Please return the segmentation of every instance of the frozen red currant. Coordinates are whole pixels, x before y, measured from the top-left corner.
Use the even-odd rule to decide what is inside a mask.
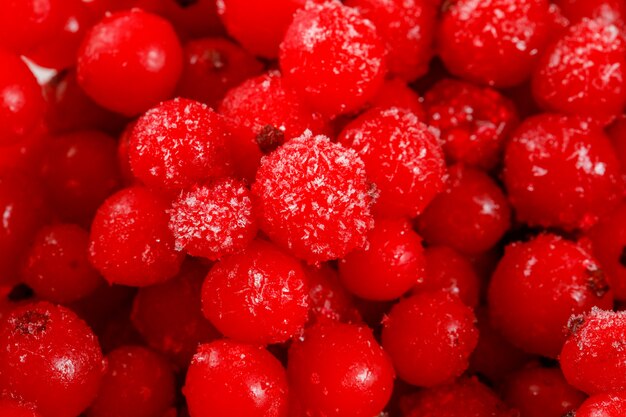
[[[354,249],[364,246],[367,232],[373,227],[373,219],[370,210],[372,199],[363,163],[354,151],[347,149],[323,136],[314,137],[309,133],[292,140],[265,158],[258,171],[252,190],[259,204],[260,227],[272,240],[288,248],[297,256],[310,262],[341,258]]]
[[[167,202],[153,192],[145,188],[137,186],[121,190],[106,200],[96,213],[91,229],[89,253],[90,261],[110,283],[134,286],[145,286],[164,281],[176,275],[183,259],[182,254],[175,250],[174,240],[168,228],[169,217],[166,213],[169,207]]]
[[[85,410],[96,396],[104,370],[103,357],[97,340],[89,327],[69,309],[44,302],[39,302],[16,308],[0,322],[0,345],[5,346],[0,351],[0,389],[12,393],[27,402],[32,402],[44,417],[75,417]]]
[[[622,0],[557,0],[557,3],[565,17],[571,22],[575,24],[586,18],[591,19],[598,19],[603,20],[609,23],[616,23],[622,25],[626,22],[626,3]]]
[[[585,19],[573,26],[555,43],[544,54],[535,71],[532,82],[533,94],[538,103],[547,110],[593,118],[603,123],[609,122],[616,116],[622,112],[626,103],[626,41],[623,34],[617,26],[598,20]]]
[[[400,297],[414,286],[423,277],[425,262],[420,236],[413,231],[409,222],[405,220],[377,220],[374,229],[368,234],[368,245],[366,249],[353,251],[341,260],[339,264],[339,274],[342,284],[354,294],[362,298],[372,300],[392,300]]]
[[[571,317],[568,324],[570,335],[564,345],[559,357],[562,369],[566,379],[575,387],[589,394],[623,391],[626,387],[626,312],[604,311],[598,308],[594,308],[587,314]]]
[[[107,362],[107,370],[102,380],[98,394],[86,414],[87,417],[153,417],[160,416],[174,403],[175,389],[175,383],[173,371],[169,363],[157,354],[145,348],[137,346],[123,346],[111,352],[106,356]]]
[[[406,109],[416,115],[419,120],[423,121],[427,120],[425,111],[422,103],[422,99],[417,92],[412,89],[406,82],[398,78],[386,80],[376,96],[370,103],[371,107],[389,108],[394,107]]]
[[[508,229],[510,224],[510,208],[505,195],[496,183],[484,172],[458,164],[450,168],[447,187],[444,192],[435,197],[419,219],[419,232],[429,244],[447,245],[463,253],[470,254],[476,254],[487,251],[497,243]]]
[[[280,56],[280,66],[287,82],[315,109],[329,116],[356,111],[376,95],[384,80],[385,72],[385,48],[372,23],[363,17],[355,10],[346,6],[335,0],[324,2],[307,2],[305,8],[297,11],[281,45]]]
[[[394,371],[391,363],[385,352],[372,336],[371,330],[364,326],[336,323],[316,324],[308,329],[301,340],[296,341],[289,350],[288,372],[293,400],[299,402],[305,415],[336,417],[365,417],[378,415],[389,401],[393,387]]]
[[[576,417],[622,417],[626,412],[626,392],[621,391],[613,394],[600,394],[589,397],[576,411],[574,415]]]
[[[416,217],[443,187],[446,169],[442,151],[434,134],[407,109],[393,108],[376,108],[368,111],[347,125],[339,137],[339,142],[345,146],[353,148],[364,161],[368,178],[375,184],[380,194],[373,211],[383,216],[394,217]]]
[[[337,271],[328,264],[323,264],[318,266],[305,266],[304,269],[309,285],[309,323],[313,323],[325,320],[347,322],[359,321],[359,314],[354,304],[354,300],[342,285],[339,279]]]
[[[4,417],[41,417],[39,413],[34,410],[34,406],[26,404],[21,403],[18,401],[6,398],[2,398],[0,401],[0,414]]]
[[[425,95],[424,102],[428,118],[428,123],[439,130],[446,158],[451,162],[461,162],[468,165],[488,169],[494,168],[500,160],[505,141],[517,123],[517,114],[514,104],[495,90],[488,87],[479,87],[467,82],[450,79],[444,79],[433,86]]]
[[[66,8],[70,2],[63,0],[7,0],[2,3],[3,10],[0,16],[0,46],[21,54],[29,51],[61,29]]]
[[[513,135],[506,148],[504,160],[504,181],[518,220],[537,226],[563,228],[568,230],[591,227],[600,216],[616,205],[621,197],[623,185],[621,180],[619,163],[607,137],[600,130],[579,118],[550,114],[544,114],[526,119]]]
[[[182,70],[182,48],[172,26],[165,20],[157,16],[137,9],[112,14],[106,17],[88,32],[79,51],[77,71],[79,83],[89,96],[103,107],[128,116],[134,116],[170,97],[175,88]]]
[[[514,243],[508,246],[491,280],[489,290],[489,305],[491,318],[497,329],[512,343],[528,352],[556,358],[566,338],[566,327],[568,319],[572,314],[579,314],[595,306],[610,308],[613,303],[613,297],[605,277],[596,260],[577,244],[551,234],[542,234],[529,241]]]
[[[230,155],[225,145],[227,132],[224,124],[218,115],[206,105],[192,100],[178,98],[162,103],[139,118],[130,137],[129,150],[129,158],[134,175],[146,185],[171,190],[182,189],[210,179],[228,175],[231,171],[230,166]]]
[[[202,303],[204,314],[218,330],[228,337],[245,342],[268,344],[283,342],[297,334],[302,328],[307,320],[309,291],[305,275],[299,262],[267,242],[259,241],[252,242],[244,252],[226,257],[214,265],[206,278],[202,291]]]
[[[287,417],[287,397],[288,385],[286,373],[281,363],[264,348],[227,340],[221,340],[200,346],[189,367],[183,391],[186,398],[190,417]]]

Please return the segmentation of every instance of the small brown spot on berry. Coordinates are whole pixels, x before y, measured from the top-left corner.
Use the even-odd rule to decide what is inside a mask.
[[[272,125],[265,125],[256,136],[256,140],[262,152],[266,153],[270,153],[284,143],[285,138],[283,133],[284,132]]]
[[[610,289],[610,287],[602,270],[595,265],[589,265],[586,270],[588,275],[588,279],[587,283],[592,292],[599,298],[603,297]]]
[[[583,315],[575,315],[577,316],[572,316],[568,321],[567,326],[568,331],[569,329],[570,334],[575,334],[584,323],[585,319]]]
[[[48,314],[36,311],[27,311],[13,320],[15,330],[23,335],[36,335],[46,332],[50,319]]]

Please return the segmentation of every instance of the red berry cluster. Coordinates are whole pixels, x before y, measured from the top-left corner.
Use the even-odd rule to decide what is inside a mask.
[[[626,0],[0,0],[0,417],[625,417],[626,403]]]

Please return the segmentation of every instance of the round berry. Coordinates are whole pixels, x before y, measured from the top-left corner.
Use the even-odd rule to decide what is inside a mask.
[[[566,338],[565,327],[570,316],[586,311],[594,306],[609,308],[613,305],[613,297],[603,273],[600,269],[596,260],[577,244],[550,234],[542,234],[527,242],[514,243],[508,246],[491,280],[488,294],[491,319],[498,330],[512,343],[528,352],[556,358]]]
[[[364,299],[384,301],[398,298],[412,288],[423,277],[425,261],[420,237],[411,228],[410,224],[405,220],[377,220],[374,229],[368,234],[368,245],[366,249],[353,251],[341,260],[339,264],[340,281],[350,292]]]
[[[573,386],[589,394],[621,391],[626,390],[626,312],[604,311],[598,308],[593,308],[588,314],[577,316],[572,316],[568,322],[568,326],[571,333],[564,344],[559,357],[562,369],[566,379]]]
[[[6,347],[0,350],[0,390],[11,392],[25,401],[33,403],[42,415],[48,417],[76,417],[88,407],[96,396],[104,370],[103,357],[97,340],[89,327],[69,309],[44,302],[39,302],[16,308],[0,322],[0,345]]]
[[[623,188],[618,160],[606,136],[590,124],[578,118],[548,114],[544,114],[526,119],[513,135],[506,147],[504,162],[504,182],[518,219],[532,226],[559,227],[568,230],[591,227],[600,216],[616,205],[621,197]]]
[[[167,99],[173,93],[182,70],[182,48],[172,26],[165,20],[155,15],[136,9],[107,15],[87,33],[79,50],[77,71],[79,84],[92,99],[107,109],[129,116],[137,115],[163,100]]]
[[[144,183],[149,186],[171,190],[186,188],[210,179],[228,175],[230,171],[230,156],[226,146],[227,134],[225,125],[216,113],[206,105],[190,100],[177,98],[163,103],[150,110],[138,119],[130,137],[129,152],[131,167],[135,176]]]
[[[24,173],[35,172],[39,169],[44,152],[48,141],[47,130],[43,123],[39,123],[38,127],[22,140],[12,145],[2,147],[0,151],[0,175],[9,175],[12,173],[20,172]]]
[[[532,81],[532,89],[535,99],[543,108],[557,112],[582,116],[596,119],[602,123],[606,123],[622,112],[626,103],[626,39],[617,26],[600,21],[586,19],[573,26],[555,43],[545,52],[536,69]]]
[[[182,254],[175,250],[174,240],[168,228],[169,217],[166,213],[168,206],[167,202],[146,188],[137,186],[121,190],[106,200],[96,213],[91,229],[89,252],[90,261],[110,283],[140,287],[162,282],[177,274],[183,258]]]
[[[372,199],[363,163],[354,151],[347,149],[323,136],[313,137],[309,132],[301,137],[294,139],[263,159],[252,188],[259,205],[260,227],[272,240],[288,248],[297,256],[310,262],[341,258],[354,249],[364,246],[367,232],[373,227],[373,219],[370,210]]]
[[[102,380],[98,395],[86,414],[89,417],[153,417],[160,416],[174,403],[175,389],[174,374],[168,362],[158,355],[145,348],[137,346],[123,346],[111,352],[106,356],[107,364],[107,370]]]
[[[385,74],[385,48],[372,23],[363,17],[355,10],[346,6],[335,0],[321,3],[307,2],[305,7],[295,13],[293,21],[287,30],[280,51],[280,66],[287,82],[315,109],[329,116],[356,111],[376,95],[383,83]]]
[[[447,187],[444,192],[435,197],[419,219],[419,232],[429,244],[446,245],[466,254],[477,254],[487,251],[497,243],[508,229],[510,224],[510,208],[507,200],[503,192],[495,182],[485,173],[459,164],[450,168]]]
[[[25,255],[26,260],[22,270],[21,278],[42,299],[63,303],[74,301],[92,293],[104,281],[88,261],[88,253],[89,233],[81,227],[71,224],[58,224],[42,228],[35,237],[32,245]]]
[[[340,323],[326,323],[316,325],[308,329],[302,338],[294,343],[289,350],[288,370],[291,392],[294,400],[300,403],[306,415],[337,417],[366,417],[378,415],[389,401],[393,387],[394,371],[391,363],[384,350],[376,341],[367,327]]]
[[[375,212],[383,216],[394,217],[416,217],[443,187],[446,169],[442,151],[433,133],[409,110],[392,107],[387,109],[379,108],[369,110],[346,126],[338,139],[340,143],[355,150],[364,161],[368,178],[375,184],[380,195],[374,207]]]
[[[619,393],[605,394],[600,394],[589,397],[575,412],[575,417],[622,417],[626,412],[626,392],[617,392]]]
[[[1,3],[3,11],[0,15],[0,45],[19,54],[27,52],[53,35],[62,28],[63,16],[66,12],[66,8],[69,3],[65,0],[6,0]]]
[[[359,315],[351,296],[341,284],[337,271],[327,264],[323,264],[318,266],[305,266],[304,269],[309,285],[309,323],[314,323],[328,320],[333,321],[350,322],[359,321]]]
[[[429,125],[439,130],[446,158],[453,163],[458,162],[488,170],[493,168],[499,163],[505,141],[517,123],[517,114],[514,104],[495,90],[488,87],[479,87],[467,82],[451,79],[444,79],[433,86],[425,95],[424,100]]]
[[[246,342],[268,344],[284,342],[298,333],[307,321],[309,288],[300,263],[294,258],[282,252],[271,244],[263,241],[255,241],[243,252],[224,258],[213,266],[206,279],[202,289],[202,306],[205,315],[217,329],[227,337]]]
[[[279,361],[263,348],[227,340],[221,340],[200,346],[189,367],[183,391],[186,398],[190,417],[287,417],[287,397],[288,385],[286,373]]]
[[[0,401],[0,414],[4,417],[40,417],[39,413],[33,410],[33,406],[22,404],[20,402],[10,399],[2,398]]]

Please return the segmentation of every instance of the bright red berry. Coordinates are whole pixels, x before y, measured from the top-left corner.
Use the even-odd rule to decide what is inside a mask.
[[[5,0],[2,5],[3,11],[0,15],[0,45],[19,54],[24,54],[44,41],[61,29],[68,2],[64,0]]]
[[[575,417],[622,417],[626,412],[626,392],[617,392],[619,393],[607,394],[600,394],[589,397],[575,412]]]
[[[309,288],[309,323],[314,323],[327,320],[333,321],[352,322],[359,320],[359,315],[352,297],[340,283],[337,271],[328,264],[324,264],[317,266],[305,266],[304,271],[307,277]]]
[[[4,417],[40,417],[40,415],[34,410],[32,406],[23,404],[17,401],[9,399],[0,399],[0,414]]]
[[[32,132],[20,141],[12,145],[2,147],[0,153],[0,175],[19,172],[26,173],[33,172],[37,172],[40,166],[42,157],[49,138],[46,130],[42,122]]]
[[[576,24],[585,18],[597,20],[603,20],[609,23],[624,25],[626,17],[626,3],[622,0],[558,0],[557,3],[563,14],[571,23]]]
[[[410,87],[406,82],[398,78],[386,80],[376,96],[370,103],[371,107],[389,108],[394,107],[405,109],[411,112],[417,116],[418,120],[423,121],[427,120],[425,111],[422,103],[422,99],[417,92]]]

